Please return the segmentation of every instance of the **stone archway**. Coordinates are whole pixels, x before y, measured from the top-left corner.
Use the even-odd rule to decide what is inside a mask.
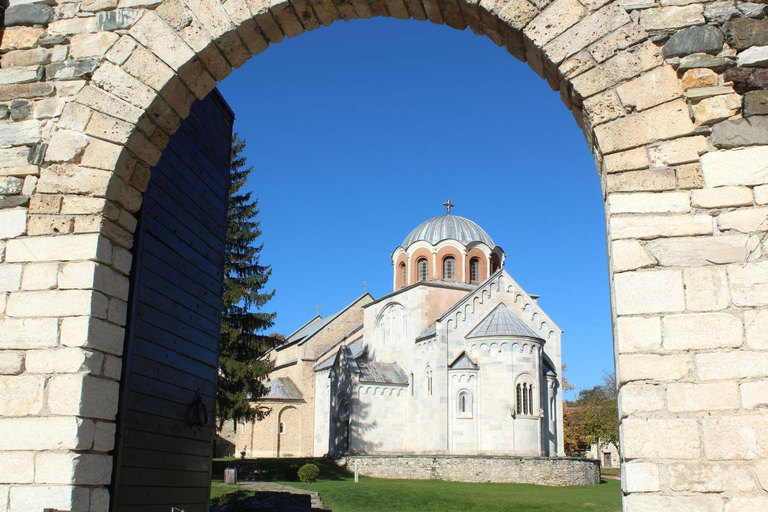
[[[0,165],[5,193],[0,212],[0,248],[6,248],[0,269],[0,346],[3,365],[3,415],[0,421],[0,456],[42,474],[54,462],[58,470],[57,485],[14,474],[0,488],[0,503],[10,493],[10,503],[103,503],[115,425],[93,406],[117,401],[118,389],[102,369],[93,367],[93,353],[117,363],[124,335],[125,297],[113,285],[126,281],[136,214],[153,165],[195,99],[203,97],[234,68],[281,40],[341,20],[379,16],[426,20],[485,35],[531,66],[560,95],[582,129],[601,173],[606,207],[616,363],[619,380],[625,510],[739,510],[765,507],[768,500],[768,423],[764,407],[768,393],[768,262],[763,255],[768,201],[768,129],[762,114],[766,114],[765,21],[724,24],[725,20],[761,16],[756,4],[711,8],[715,4],[659,5],[649,2],[546,0],[298,0],[269,3],[258,0],[145,0],[115,11],[115,2],[86,0],[56,8],[12,6],[5,15],[14,25],[3,29],[0,102],[16,101],[0,112]],[[28,397],[20,407],[15,397]]]

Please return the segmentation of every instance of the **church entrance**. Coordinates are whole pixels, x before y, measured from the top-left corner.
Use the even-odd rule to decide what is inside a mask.
[[[302,426],[300,412],[294,407],[286,407],[280,411],[278,421],[278,428],[277,457],[293,457],[299,455],[300,449]]]

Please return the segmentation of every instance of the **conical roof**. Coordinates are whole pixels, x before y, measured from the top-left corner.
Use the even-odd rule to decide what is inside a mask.
[[[465,338],[474,338],[495,336],[524,337],[541,339],[540,336],[529,327],[502,302],[495,308],[480,322],[469,333]]]
[[[496,246],[490,236],[478,225],[474,222],[463,217],[448,214],[431,218],[417,227],[407,236],[402,245],[405,249],[417,241],[425,241],[433,245],[448,239],[456,240],[466,245],[472,242],[481,242],[492,248]]]

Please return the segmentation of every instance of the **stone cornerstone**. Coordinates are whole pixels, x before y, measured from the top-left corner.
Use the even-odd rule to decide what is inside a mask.
[[[727,511],[768,509],[768,183],[768,23],[763,2],[674,0],[224,0],[10,0],[0,37],[0,426],[0,509],[107,510],[134,228],[151,169],[195,98],[203,97],[234,69],[281,40],[342,20],[380,16],[425,20],[485,35],[540,74],[572,112],[595,158],[604,191],[616,362],[619,382],[625,510]],[[479,93],[508,94],[497,84],[477,83]]]
[[[600,463],[595,460],[568,458],[489,457],[483,456],[466,457],[458,456],[347,456],[336,461],[352,472],[357,467],[360,474],[377,478],[398,479],[436,480],[483,483],[493,482],[500,483],[521,483],[554,486],[584,486],[601,484]]]

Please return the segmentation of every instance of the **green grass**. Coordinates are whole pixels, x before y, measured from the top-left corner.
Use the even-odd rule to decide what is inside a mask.
[[[601,468],[601,474],[603,475],[619,477],[621,476],[620,468]]]
[[[304,459],[265,459],[260,461],[255,461],[263,479],[318,492],[326,507],[336,512],[385,512],[415,511],[422,512],[465,511],[553,511],[562,512],[595,511],[617,512],[621,510],[621,497],[620,482],[613,480],[608,480],[597,486],[583,487],[548,487],[520,484],[478,483],[465,483],[428,480],[392,480],[362,477],[356,485],[351,474],[328,461]],[[295,473],[301,465],[310,461],[317,464],[321,470],[320,478],[312,484],[299,483]],[[213,481],[212,498],[237,490],[232,486],[226,486],[220,481]],[[228,461],[216,460],[214,464],[214,478],[221,479]]]

